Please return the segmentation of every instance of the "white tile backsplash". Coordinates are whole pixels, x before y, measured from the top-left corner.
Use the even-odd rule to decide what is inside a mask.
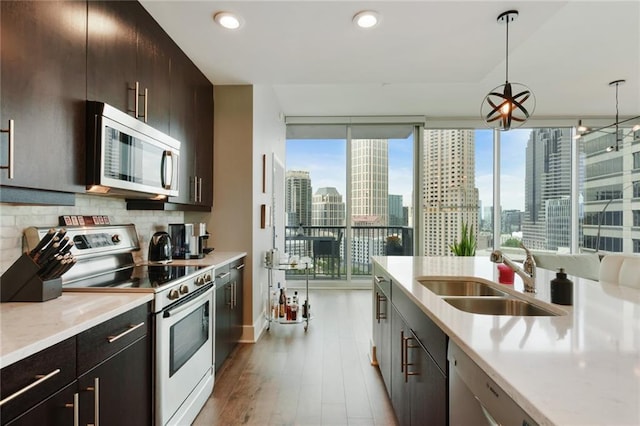
[[[177,211],[152,211],[126,210],[126,203],[124,199],[77,194],[75,206],[19,206],[4,204],[0,204],[0,275],[19,258],[22,252],[22,234],[24,229],[31,226],[46,227],[58,227],[58,217],[62,215],[108,215],[112,223],[132,223],[136,225],[141,249],[136,256],[136,261],[147,259],[148,242],[152,234],[158,230],[167,230],[169,223],[184,223],[184,213]]]

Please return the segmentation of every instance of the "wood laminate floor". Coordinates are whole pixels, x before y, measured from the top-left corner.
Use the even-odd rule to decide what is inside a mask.
[[[382,425],[396,426],[396,421],[378,369],[370,364],[369,349],[372,326],[371,290],[310,290],[310,302],[313,318],[306,333],[302,324],[294,325],[272,324],[271,330],[264,333],[256,344],[240,344],[216,376],[213,393],[195,421],[194,425]]]

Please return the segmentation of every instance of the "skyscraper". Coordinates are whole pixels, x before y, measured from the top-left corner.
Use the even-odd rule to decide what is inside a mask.
[[[388,141],[384,139],[354,139],[351,144],[352,166],[351,172],[352,214],[352,225],[357,226],[386,226],[388,222]]]
[[[403,203],[403,199],[402,195],[398,195],[388,194],[388,211],[389,219],[388,226],[406,226],[407,224],[404,218]]]
[[[455,130],[425,130],[424,145],[423,209],[424,215],[424,255],[438,256],[451,254],[449,246],[459,240],[463,223],[472,228],[477,235],[479,202],[478,190],[475,186],[475,139],[473,130]]]
[[[531,131],[526,149],[525,178],[525,206],[524,219],[522,224],[523,242],[529,249],[556,250],[560,247],[570,247],[570,211],[568,198],[570,197],[571,185],[571,128],[536,128]],[[548,214],[553,214],[553,224],[548,221]]]
[[[640,253],[640,180],[636,172],[640,167],[640,130],[633,130],[628,127],[622,127],[618,134],[598,132],[583,138],[580,146],[583,153],[581,168],[586,177],[584,187],[581,191],[584,211],[578,212],[583,224],[579,229],[584,232],[581,240],[584,248],[609,252]],[[619,144],[618,150],[609,148]]]
[[[342,199],[342,195],[340,195],[335,187],[324,187],[317,190],[312,199],[312,218],[311,225],[325,227],[345,226],[345,204]]]
[[[312,212],[312,189],[310,175],[308,171],[294,171],[290,170],[286,172],[285,181],[285,211],[287,219],[287,226],[311,225]]]

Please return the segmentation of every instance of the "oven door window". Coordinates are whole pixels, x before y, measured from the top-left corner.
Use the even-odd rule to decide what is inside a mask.
[[[170,327],[170,378],[208,341],[210,317],[210,302],[207,301],[185,317]]]

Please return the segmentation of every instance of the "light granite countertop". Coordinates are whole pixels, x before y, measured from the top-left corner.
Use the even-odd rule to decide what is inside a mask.
[[[574,306],[551,305],[567,314],[553,317],[515,317],[471,314],[454,308],[417,281],[421,277],[474,277],[498,283],[497,267],[486,258],[474,257],[377,257],[373,258],[424,312],[536,421],[543,425],[640,425],[640,290],[568,276],[574,283]],[[550,303],[550,281],[556,273],[539,268],[536,281],[538,292],[534,295],[522,293],[523,285],[519,275],[513,285],[495,284],[520,297]]]
[[[0,303],[0,369],[103,322],[153,299],[154,293],[128,292],[117,293],[113,292],[67,292],[63,291],[62,295],[55,299],[40,303]],[[246,256],[246,252],[234,252],[214,251],[202,259],[174,260],[171,265],[221,266]]]
[[[64,292],[60,297],[45,302],[37,303],[13,302],[0,304],[0,368],[5,367],[114,317],[152,300],[154,294],[133,292],[127,293],[99,293]]]

